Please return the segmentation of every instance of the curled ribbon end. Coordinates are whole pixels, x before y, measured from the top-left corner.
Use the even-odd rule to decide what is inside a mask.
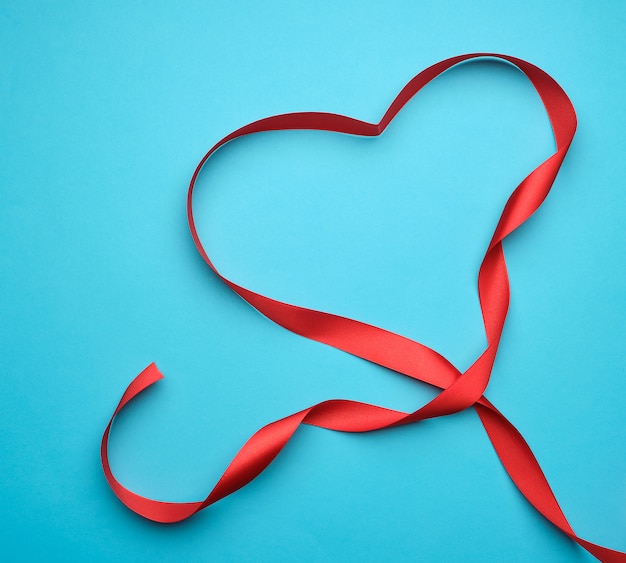
[[[140,393],[159,380],[164,378],[164,376],[160,371],[154,362],[152,362],[142,371],[135,378],[129,385],[123,395],[113,416],[113,419],[124,406]]]

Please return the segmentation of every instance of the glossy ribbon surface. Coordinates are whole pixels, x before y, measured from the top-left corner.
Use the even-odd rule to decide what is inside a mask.
[[[626,554],[591,543],[578,536],[567,521],[536,459],[521,434],[483,395],[488,384],[509,306],[509,283],[502,244],[503,239],[529,218],[547,196],[573,139],[577,123],[575,111],[565,92],[548,74],[532,64],[510,56],[485,53],[477,53],[454,57],[440,62],[419,73],[400,91],[378,124],[368,123],[337,114],[310,112],[283,114],[262,119],[237,129],[214,145],[198,164],[190,183],[187,201],[187,211],[190,230],[197,249],[207,264],[226,285],[265,316],[290,331],[336,348],[441,389],[436,397],[414,412],[407,413],[349,400],[328,400],[271,423],[260,429],[244,444],[207,497],[202,501],[177,503],[157,501],[135,494],[117,481],[110,468],[108,457],[108,440],[113,419],[132,398],[163,377],[154,363],[149,365],[127,388],[105,430],[101,445],[101,455],[105,476],[113,491],[126,506],[141,516],[157,522],[170,523],[185,519],[246,485],[266,468],[290,439],[301,423],[344,432],[367,432],[455,413],[470,407],[475,409],[498,456],[513,482],[532,505],[551,523],[602,562],[626,562]],[[511,63],[526,75],[541,97],[554,132],[556,151],[523,180],[508,199],[482,261],[478,275],[478,292],[487,340],[487,348],[463,374],[440,354],[424,345],[380,328],[351,319],[277,301],[240,286],[220,274],[204,250],[196,230],[193,214],[193,192],[198,174],[212,154],[225,144],[239,137],[260,132],[280,130],[321,130],[363,136],[379,136],[403,107],[423,86],[454,65],[480,57],[492,57]]]

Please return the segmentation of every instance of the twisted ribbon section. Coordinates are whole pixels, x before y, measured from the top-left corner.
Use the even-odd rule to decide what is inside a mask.
[[[573,139],[577,123],[573,105],[561,87],[546,73],[530,63],[510,56],[486,53],[460,55],[437,63],[418,74],[397,95],[378,124],[374,124],[331,113],[303,112],[272,116],[241,127],[216,143],[200,161],[191,179],[187,200],[188,222],[196,248],[213,272],[231,289],[266,317],[294,333],[339,349],[412,378],[440,388],[442,392],[415,412],[408,413],[350,400],[331,400],[320,403],[264,426],[248,440],[234,458],[208,496],[203,501],[176,503],[159,501],[143,497],[127,489],[113,477],[108,458],[108,443],[111,426],[116,415],[139,393],[163,377],[154,363],[139,374],[126,390],[105,430],[101,445],[102,464],[106,478],[113,491],[126,506],[144,518],[163,523],[173,523],[189,517],[247,484],[263,471],[279,453],[302,423],[341,432],[367,432],[451,414],[474,407],[498,456],[513,482],[530,503],[552,524],[601,561],[626,563],[626,554],[591,543],[578,536],[567,521],[533,453],[520,433],[483,395],[488,384],[508,309],[510,293],[502,241],[531,216],[547,196]],[[379,136],[408,101],[426,84],[456,64],[482,57],[492,57],[511,63],[526,75],[541,97],[554,132],[556,151],[523,180],[508,199],[478,272],[478,291],[488,347],[463,374],[436,351],[420,343],[377,327],[348,318],[284,303],[246,289],[221,275],[204,250],[195,226],[193,211],[193,193],[198,175],[211,155],[226,143],[243,136],[272,130],[321,130],[363,136]]]

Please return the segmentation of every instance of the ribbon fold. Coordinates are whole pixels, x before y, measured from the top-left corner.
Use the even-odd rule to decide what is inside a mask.
[[[191,179],[187,200],[187,215],[192,238],[200,255],[221,281],[266,317],[290,331],[341,350],[412,378],[440,388],[442,392],[415,412],[407,413],[351,400],[328,400],[266,425],[251,436],[234,458],[211,492],[203,501],[175,503],[158,501],[141,496],[124,487],[112,474],[108,457],[108,442],[112,423],[118,413],[138,394],[163,377],[154,363],[141,372],[126,389],[105,430],[101,445],[101,459],[107,481],[118,498],[135,513],[156,522],[171,523],[183,520],[241,488],[262,472],[279,453],[302,423],[342,432],[367,432],[455,413],[470,407],[475,409],[500,460],[513,482],[534,508],[556,527],[601,561],[608,563],[626,563],[626,554],[584,540],[574,532],[559,505],[533,453],[520,433],[484,396],[490,377],[507,314],[510,294],[502,241],[532,215],[547,196],[573,139],[577,123],[573,105],[561,87],[546,72],[525,61],[507,55],[477,53],[453,57],[435,64],[416,75],[397,95],[380,121],[375,124],[332,113],[302,112],[271,116],[243,126],[217,142],[200,161]],[[348,318],[284,303],[251,291],[222,276],[205,252],[196,229],[193,213],[193,193],[198,175],[211,155],[228,142],[249,134],[277,130],[320,130],[363,136],[379,136],[408,101],[430,81],[457,64],[481,57],[490,57],[511,63],[524,73],[540,95],[554,132],[556,151],[525,178],[508,198],[478,272],[478,291],[488,347],[463,374],[440,354],[425,345],[377,327]]]

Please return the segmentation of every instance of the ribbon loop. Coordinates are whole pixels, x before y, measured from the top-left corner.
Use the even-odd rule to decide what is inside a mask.
[[[211,492],[203,501],[188,503],[161,502],[135,494],[119,483],[113,475],[108,461],[108,440],[114,418],[136,395],[163,377],[154,364],[149,365],[128,387],[105,430],[101,446],[101,455],[105,476],[113,491],[127,507],[144,517],[158,522],[169,523],[183,520],[249,483],[271,463],[302,423],[342,432],[368,432],[455,413],[470,407],[475,409],[499,458],[514,483],[530,503],[551,523],[601,561],[626,563],[626,554],[593,544],[577,536],[569,524],[528,444],[516,429],[484,396],[490,377],[507,314],[510,296],[509,281],[502,244],[503,239],[525,222],[539,207],[549,192],[572,141],[576,128],[576,113],[566,93],[547,73],[526,61],[505,55],[478,53],[454,57],[435,64],[418,74],[401,90],[377,125],[332,113],[304,112],[277,115],[259,120],[239,128],[216,143],[201,160],[193,174],[187,195],[187,216],[192,237],[198,251],[212,271],[231,289],[270,320],[299,335],[323,343],[441,389],[435,398],[411,414],[350,400],[328,400],[264,426],[243,445]],[[268,131],[310,129],[364,136],[379,136],[408,101],[430,81],[457,64],[482,57],[490,57],[513,64],[527,76],[541,97],[554,132],[556,151],[525,178],[509,197],[479,269],[478,291],[488,347],[463,374],[438,352],[420,343],[377,327],[351,319],[278,301],[239,286],[219,273],[203,247],[196,229],[193,213],[193,195],[198,175],[212,154],[225,144],[242,136]]]

